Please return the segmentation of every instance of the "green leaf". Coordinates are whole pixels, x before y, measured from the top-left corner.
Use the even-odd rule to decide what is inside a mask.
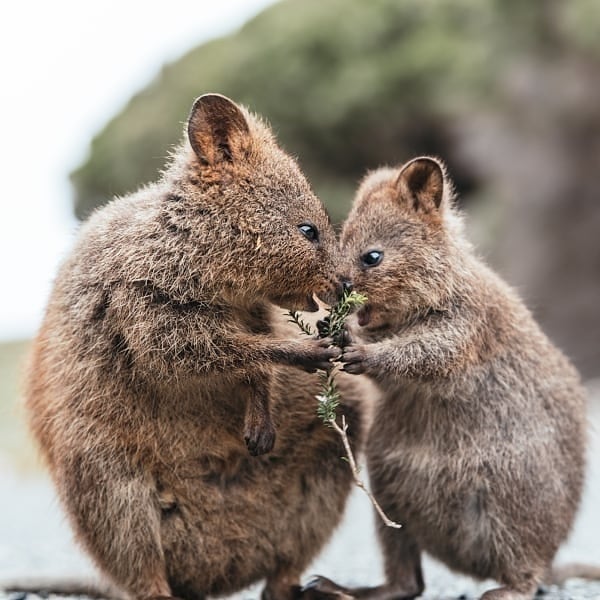
[[[287,313],[290,318],[288,321],[289,322],[295,323],[304,334],[311,336],[315,334],[309,324],[302,320],[298,311],[291,311],[291,310]]]
[[[334,372],[330,373],[320,372],[321,384],[321,393],[315,397],[318,399],[317,414],[327,425],[331,426],[331,422],[336,420],[337,410],[340,403],[341,396],[336,384]],[[344,293],[340,301],[329,309],[329,327],[324,331],[320,333],[321,337],[335,336],[341,333],[346,319],[352,309],[363,305],[367,300],[366,296],[353,291]],[[307,335],[313,335],[313,330],[308,324],[304,322],[297,311],[288,311],[289,321],[295,323],[301,331]]]
[[[354,291],[350,292],[345,292],[339,302],[329,309],[328,321],[328,328],[323,331],[322,337],[334,337],[342,332],[346,319],[352,310],[361,306],[367,302],[367,296]]]

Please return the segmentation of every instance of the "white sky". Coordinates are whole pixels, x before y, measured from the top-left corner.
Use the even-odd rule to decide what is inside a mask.
[[[0,22],[0,273],[0,340],[32,336],[39,325],[52,280],[58,264],[71,244],[76,225],[71,211],[72,194],[67,174],[85,158],[91,138],[127,101],[132,94],[152,79],[164,62],[174,60],[198,43],[234,30],[274,0],[173,0],[157,3],[138,0],[109,0],[99,3],[64,0],[50,2],[22,0],[5,4]]]

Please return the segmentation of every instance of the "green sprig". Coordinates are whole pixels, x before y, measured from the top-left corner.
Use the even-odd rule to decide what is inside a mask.
[[[315,335],[310,325],[305,322],[301,317],[299,312],[290,310],[288,313],[289,318],[288,321],[289,322],[295,323],[304,334],[310,336]]]
[[[341,396],[334,378],[339,367],[335,367],[330,373],[320,372],[322,393],[316,396],[318,401],[317,414],[325,424],[335,430],[341,438],[347,455],[341,458],[349,464],[356,485],[364,491],[387,527],[400,528],[401,524],[389,519],[365,484],[360,477],[360,470],[353,455],[347,433],[348,427],[344,414],[341,415],[341,425],[337,421],[337,409],[340,403]],[[335,338],[342,334],[346,318],[352,310],[365,304],[367,300],[367,296],[354,292],[346,292],[338,303],[330,308],[328,317],[324,321],[324,326],[319,326],[319,337],[330,337]],[[312,328],[303,321],[297,312],[289,311],[290,320],[295,323],[306,335],[312,335]]]
[[[365,295],[353,292],[345,292],[340,300],[328,310],[328,316],[324,321],[324,325],[319,333],[319,337],[330,337],[334,338],[342,333],[346,319],[352,310],[363,305],[368,300]],[[317,409],[317,414],[325,424],[330,424],[335,421],[337,415],[336,411],[340,403],[340,394],[335,379],[335,369],[329,373],[324,372],[320,373],[322,390],[317,397],[318,402]],[[302,332],[307,335],[313,335],[314,333],[311,327],[302,319],[297,311],[289,311],[289,321],[295,323]]]
[[[340,334],[343,330],[347,318],[353,309],[360,307],[367,302],[367,296],[354,291],[349,292],[345,292],[339,302],[332,306],[329,310],[328,319],[325,320],[328,325],[323,331],[322,337],[334,337]]]
[[[329,374],[324,372],[320,373],[322,389],[322,393],[316,396],[318,401],[317,410],[317,415],[327,424],[336,419],[336,412],[340,402],[340,393],[337,387],[333,371]]]

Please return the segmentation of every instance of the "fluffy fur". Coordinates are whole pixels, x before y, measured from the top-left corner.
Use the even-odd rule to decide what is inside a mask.
[[[338,246],[327,214],[292,159],[279,148],[266,124],[221,95],[207,95],[196,101],[189,119],[187,137],[160,181],[97,211],[81,229],[74,251],[60,269],[34,349],[28,375],[26,400],[31,428],[41,448],[77,539],[123,595],[142,599],[174,595],[191,599],[232,592],[266,577],[266,599],[292,598],[300,575],[337,525],[352,481],[339,439],[315,417],[316,376],[300,371],[327,367],[337,351],[318,341],[274,333],[273,306],[315,310],[314,292],[331,301],[339,284],[332,277]],[[357,411],[346,405],[355,439],[361,434]],[[319,233],[310,240],[298,227],[307,224]]]
[[[382,391],[367,442],[368,467],[374,493],[389,516],[405,525],[399,532],[379,524],[379,536],[385,557],[386,585],[352,591],[322,579],[316,586],[327,592],[363,598],[412,598],[424,591],[420,555],[425,550],[452,569],[479,578],[493,578],[503,586],[483,594],[486,600],[530,599],[550,568],[557,549],[569,532],[580,500],[583,480],[586,427],[584,391],[574,367],[545,336],[514,291],[476,257],[463,233],[460,217],[452,202],[452,186],[440,162],[420,157],[398,169],[382,169],[368,176],[361,186],[341,237],[345,268],[342,274],[370,299],[351,326],[353,341],[342,357],[347,372],[368,375]],[[383,259],[375,265],[364,264],[370,251],[383,252]]]

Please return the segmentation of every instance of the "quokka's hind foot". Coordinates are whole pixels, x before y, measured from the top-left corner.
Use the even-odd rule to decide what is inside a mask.
[[[545,578],[546,583],[558,585],[562,585],[570,578],[578,578],[596,581],[600,581],[600,565],[581,563],[570,563],[562,565],[553,566]]]
[[[481,600],[532,600],[536,595],[538,588],[538,584],[534,583],[528,589],[520,590],[507,586],[493,589],[486,592],[481,596]]]
[[[321,576],[316,576],[302,588],[302,600],[344,600],[353,598],[348,589],[338,585],[329,579]]]
[[[261,594],[261,600],[301,600],[305,597],[302,594],[302,587],[299,585],[292,585],[284,589],[280,589],[276,592],[275,590],[265,587]]]
[[[321,576],[317,576],[304,586],[302,600],[410,600],[417,597],[422,593],[422,589],[408,589],[397,584],[390,584],[373,587],[347,588],[339,585],[329,579]]]
[[[300,600],[304,597],[302,594],[302,589],[299,583],[300,577],[300,571],[295,570],[283,570],[272,576],[267,579],[266,584],[261,594],[261,600]]]

